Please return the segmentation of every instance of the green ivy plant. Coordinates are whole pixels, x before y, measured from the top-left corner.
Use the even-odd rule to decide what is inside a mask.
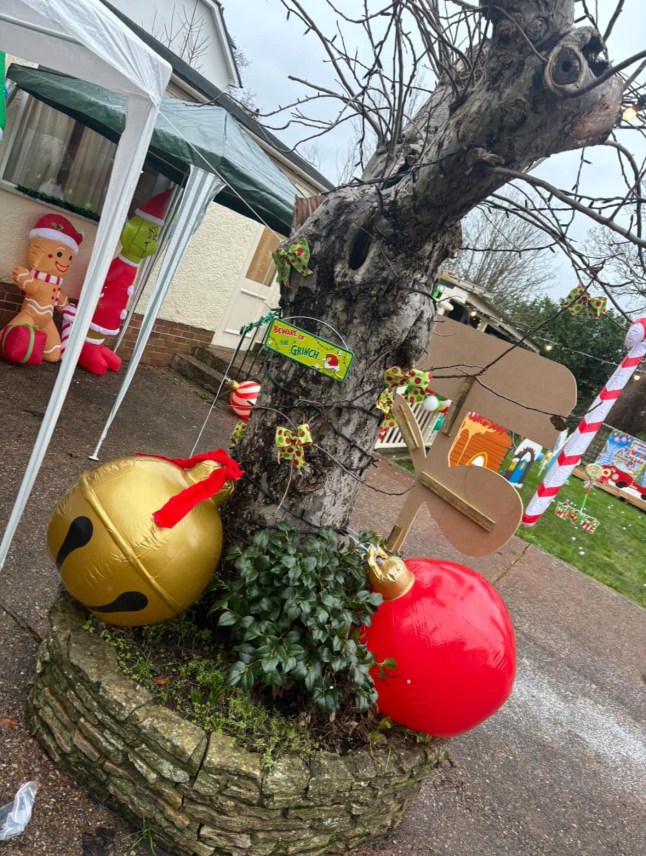
[[[275,530],[260,530],[246,548],[234,547],[228,554],[227,559],[239,574],[220,583],[221,592],[211,609],[219,611],[218,626],[228,628],[236,644],[232,647],[236,659],[228,674],[228,683],[249,690],[256,684],[271,688],[276,694],[296,688],[324,712],[333,714],[348,702],[362,712],[376,703],[377,694],[369,673],[376,660],[361,640],[360,625],[369,626],[373,614],[384,598],[370,590],[363,551],[355,544],[343,544],[333,530],[321,530],[311,535],[294,532],[281,522]],[[395,662],[387,659],[379,668],[394,668]],[[365,535],[360,540],[375,542],[377,537]]]

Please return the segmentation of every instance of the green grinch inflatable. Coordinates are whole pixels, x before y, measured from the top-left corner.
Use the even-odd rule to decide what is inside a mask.
[[[134,283],[141,260],[156,253],[160,229],[164,222],[165,210],[172,190],[168,189],[144,202],[136,211],[134,216],[125,224],[120,237],[122,251],[112,261],[78,361],[83,368],[99,376],[104,375],[108,369],[117,372],[121,365],[121,360],[105,343],[106,337],[118,335],[122,321],[126,318],[128,301],[134,290]],[[63,351],[76,313],[76,306],[70,303],[63,312],[63,324],[62,343]]]

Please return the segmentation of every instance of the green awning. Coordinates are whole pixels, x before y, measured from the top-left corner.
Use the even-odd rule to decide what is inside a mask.
[[[182,184],[191,165],[220,176],[228,186],[217,196],[217,202],[260,222],[283,234],[290,234],[294,196],[302,195],[264,152],[225,109],[216,105],[203,105],[164,97],[156,122],[147,158],[159,172],[178,184]],[[79,121],[116,143],[125,126],[126,97],[101,87],[53,72],[12,64],[6,75],[21,88],[41,101]]]

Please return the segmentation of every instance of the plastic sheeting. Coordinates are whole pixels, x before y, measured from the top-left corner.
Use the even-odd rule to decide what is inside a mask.
[[[97,0],[77,0],[72,6],[63,0],[3,0],[0,9],[0,46],[27,60],[43,63],[65,73],[75,74],[126,93],[125,127],[119,142],[103,209],[74,326],[68,342],[65,361],[61,366],[13,508],[0,545],[0,569],[4,564],[13,538],[55,429],[90,322],[140,173],[153,129],[158,106],[170,76],[171,67],[147,47]]]
[[[218,196],[218,203],[265,224],[284,235],[290,232],[295,195],[301,195],[269,157],[240,126],[236,119],[223,108],[216,105],[205,105],[163,97],[148,152],[149,159],[160,172],[179,184],[183,183],[190,165],[218,176],[228,185]],[[40,69],[11,65],[7,75],[21,88],[40,100],[76,119],[104,136],[116,141],[123,130],[125,119],[125,98],[100,86]]]
[[[170,77],[170,66],[138,38],[98,0],[79,0],[72,4],[67,0],[2,0],[0,7],[0,35],[2,48],[12,54],[120,91],[128,95],[146,95],[154,106],[158,106]]]
[[[98,460],[98,454],[128,390],[141,359],[162,304],[190,239],[202,222],[209,205],[224,186],[222,180],[205,171],[195,167],[191,167],[189,178],[175,214],[157,279],[141,325],[140,331],[127,367],[124,378],[91,459]]]

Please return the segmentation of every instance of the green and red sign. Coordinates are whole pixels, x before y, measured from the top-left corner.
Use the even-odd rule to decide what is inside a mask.
[[[339,381],[343,381],[347,375],[354,357],[353,352],[329,341],[313,335],[304,330],[279,319],[274,319],[268,329],[264,344],[269,349],[318,372]]]

